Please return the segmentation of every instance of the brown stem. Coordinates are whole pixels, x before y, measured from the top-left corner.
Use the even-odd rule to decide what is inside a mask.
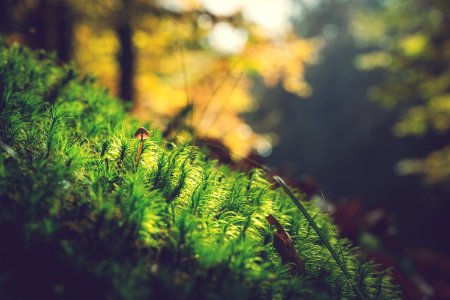
[[[139,160],[140,156],[142,152],[143,146],[143,134],[141,134],[140,144],[139,147],[138,152],[136,156],[135,162],[135,166],[136,166]]]

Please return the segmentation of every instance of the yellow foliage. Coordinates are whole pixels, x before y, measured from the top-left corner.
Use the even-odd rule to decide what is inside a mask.
[[[210,26],[200,26],[203,19],[197,16],[191,18],[182,14],[200,8],[199,1],[176,1],[153,4],[168,8],[178,7],[179,15],[166,14],[157,16],[139,13],[140,8],[150,4],[135,0],[128,4],[127,9],[135,10],[136,15],[132,18],[133,32],[132,40],[135,51],[135,69],[134,86],[136,97],[132,112],[143,121],[149,121],[163,130],[174,116],[191,102],[193,106],[193,116],[188,117],[185,123],[194,127],[198,136],[209,136],[221,139],[233,151],[245,156],[252,149],[261,148],[269,142],[251,131],[249,135],[242,135],[239,130],[246,123],[238,116],[255,108],[255,100],[249,91],[252,83],[250,74],[258,74],[269,87],[279,83],[288,91],[303,97],[311,95],[311,89],[303,77],[305,65],[313,61],[319,42],[314,40],[302,40],[292,34],[287,34],[285,39],[271,40],[255,25],[242,23],[249,35],[247,43],[243,50],[235,55],[225,55],[215,51],[207,42]],[[84,71],[96,74],[102,83],[111,89],[113,93],[117,93],[118,67],[116,60],[120,48],[117,37],[112,27],[104,26],[105,22],[94,17],[110,18],[113,22],[123,15],[117,7],[125,5],[123,1],[115,0],[103,0],[88,4],[77,3],[73,4],[81,13],[91,17],[77,22],[75,29],[75,60]],[[103,10],[97,14],[91,11]]]
[[[445,94],[430,99],[427,105],[411,107],[405,117],[399,122],[398,122],[394,128],[394,132],[399,136],[404,136],[413,134],[417,135],[421,135],[425,133],[430,126],[438,132],[446,133],[450,128],[450,94]]]
[[[435,129],[442,132],[447,132],[450,128],[450,94],[446,94],[432,99],[430,100],[429,107],[431,118],[432,123]]]
[[[377,68],[383,68],[387,67],[391,64],[392,60],[392,58],[390,54],[386,52],[382,51],[375,51],[377,52],[366,53],[368,54],[358,55],[355,59],[355,66],[360,70],[371,70]]]
[[[420,55],[425,51],[427,43],[427,39],[424,35],[420,34],[414,34],[416,35],[411,35],[404,38],[399,42],[401,48],[406,56],[409,56],[414,57]]]
[[[417,106],[410,109],[409,110],[405,118],[394,126],[394,133],[398,136],[404,136],[408,135],[413,134],[419,135],[424,134],[427,128],[427,117],[425,108],[421,106]]]
[[[450,75],[448,62],[450,58],[450,41],[446,33],[448,29],[448,20],[444,18],[450,10],[445,0],[431,1],[410,1],[394,0],[385,3],[378,8],[357,13],[352,23],[356,38],[357,45],[361,47],[370,47],[370,52],[376,47],[377,51],[358,56],[354,63],[356,67],[363,70],[369,70],[380,67],[386,71],[386,79],[381,86],[373,87],[369,90],[369,97],[389,109],[399,109],[401,116],[394,128],[394,133],[399,136],[413,135],[423,136],[435,133],[431,137],[439,141],[437,144],[443,144],[450,128]],[[424,160],[404,160],[398,166],[400,173],[404,174],[417,173],[425,174],[426,180],[430,183],[437,183],[441,181],[449,181],[449,147],[432,153]]]
[[[74,52],[75,60],[82,70],[87,73],[95,74],[99,78],[100,82],[109,88],[115,94],[117,90],[116,85],[118,74],[118,68],[115,56],[119,48],[118,42],[115,33],[111,30],[94,31],[91,27],[86,24],[77,24],[75,27],[75,42],[76,48]]]
[[[269,86],[273,86],[281,81],[286,90],[302,97],[307,97],[311,94],[311,89],[305,81],[303,77],[305,64],[314,61],[316,52],[320,42],[316,40],[301,40],[292,37],[282,42],[275,43],[273,42],[261,43],[247,48],[245,52],[248,57],[247,62],[249,66],[259,73],[263,78],[265,83]]]
[[[450,181],[450,147],[445,147],[445,148],[431,153],[424,159],[420,160],[416,160],[412,159],[403,160],[397,165],[397,169],[402,175],[409,174],[423,174],[427,183],[429,184],[433,184]]]

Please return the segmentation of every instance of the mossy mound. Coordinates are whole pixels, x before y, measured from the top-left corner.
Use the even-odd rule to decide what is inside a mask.
[[[333,248],[339,253],[351,276],[347,278],[304,216],[299,211],[281,188],[275,188],[262,171],[255,169],[247,174],[235,171],[208,158],[202,150],[189,144],[179,145],[165,141],[157,129],[150,129],[151,137],[145,140],[139,163],[134,165],[140,142],[132,136],[140,124],[125,113],[120,101],[112,98],[89,77],[79,76],[72,66],[58,66],[45,53],[35,52],[16,46],[10,48],[0,45],[0,237],[0,299],[101,299],[105,298],[144,299],[323,299],[356,298],[355,286],[359,287],[365,297],[383,299],[399,297],[388,274],[378,272],[372,263],[358,260],[353,249],[345,240],[338,241],[329,218],[312,202],[303,203]],[[273,229],[266,219],[269,213],[274,215],[289,233],[306,266],[304,274],[292,274],[287,267],[282,265],[279,253],[273,247]]]

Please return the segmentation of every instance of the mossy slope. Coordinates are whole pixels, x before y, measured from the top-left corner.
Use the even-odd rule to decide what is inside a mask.
[[[23,48],[0,45],[0,237],[0,299],[34,298],[45,299],[57,298],[194,299],[323,299],[356,298],[353,285],[358,285],[367,298],[389,299],[398,297],[388,275],[378,272],[373,264],[357,260],[353,249],[342,239],[339,246],[329,217],[321,213],[313,203],[305,202],[305,206],[333,247],[344,259],[352,278],[349,282],[337,264],[303,215],[297,209],[282,189],[273,187],[261,170],[254,170],[248,174],[240,173],[209,159],[202,151],[192,145],[176,145],[163,140],[158,130],[150,128],[151,138],[146,140],[139,165],[133,165],[139,142],[132,137],[139,124],[124,112],[122,105],[97,86],[91,78],[79,76],[71,66],[59,67],[43,53],[34,53]],[[265,218],[272,213],[290,234],[307,268],[303,275],[293,275],[281,265],[279,256],[272,246],[273,230]]]

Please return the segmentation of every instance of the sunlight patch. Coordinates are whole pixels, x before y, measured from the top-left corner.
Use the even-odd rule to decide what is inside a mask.
[[[247,32],[243,29],[238,29],[225,22],[215,24],[208,37],[209,43],[220,52],[229,53],[237,53],[241,51],[244,47],[246,43],[247,39]]]

